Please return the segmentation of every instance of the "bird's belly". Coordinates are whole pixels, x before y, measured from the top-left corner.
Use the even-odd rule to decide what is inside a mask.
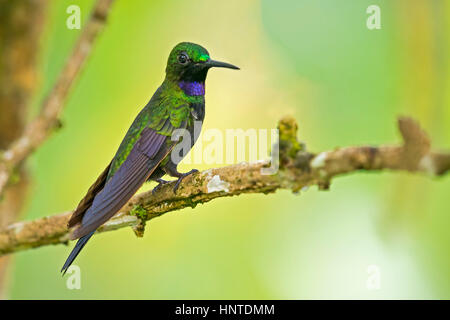
[[[183,133],[181,141],[175,145],[171,153],[167,155],[165,159],[161,162],[162,166],[163,166],[170,162],[170,164],[177,165],[185,158],[197,140],[200,134],[202,125],[202,121],[196,120],[193,125],[189,125]]]

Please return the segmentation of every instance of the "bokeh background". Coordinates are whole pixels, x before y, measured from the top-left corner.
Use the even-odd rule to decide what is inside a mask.
[[[398,143],[396,119],[399,114],[417,118],[431,136],[436,149],[450,149],[450,66],[449,61],[450,1],[369,1],[293,0],[165,1],[119,1],[115,3],[106,27],[69,99],[63,115],[63,128],[44,144],[29,161],[33,181],[22,219],[33,219],[73,209],[88,188],[112,157],[131,122],[163,80],[166,60],[171,48],[180,41],[191,41],[204,45],[214,58],[238,65],[242,71],[214,70],[208,75],[206,128],[274,128],[279,117],[291,114],[299,121],[299,136],[313,152],[349,145]],[[167,214],[148,223],[144,239],[136,238],[129,228],[93,237],[76,262],[82,271],[81,290],[68,290],[59,270],[72,246],[51,246],[16,253],[10,274],[9,297],[15,299],[110,299],[207,299],[424,298],[450,298],[450,221],[450,178],[433,179],[419,175],[383,172],[354,174],[334,179],[329,192],[319,192],[314,187],[298,196],[284,190],[271,195],[248,195],[219,199],[207,204]],[[84,25],[94,1],[53,0],[49,6],[39,60],[40,84],[33,101],[33,115],[56,78],[81,31],[66,29],[67,6],[79,4]],[[381,7],[381,30],[368,30],[366,8],[373,3]],[[367,289],[368,268],[375,264],[381,273],[381,287],[377,290]],[[193,167],[184,164],[183,171]]]

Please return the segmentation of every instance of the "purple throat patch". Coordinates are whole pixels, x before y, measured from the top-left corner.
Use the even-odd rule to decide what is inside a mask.
[[[195,82],[197,81],[192,82],[183,81],[179,82],[179,86],[183,91],[186,95],[193,96],[205,95],[205,84],[201,82]]]

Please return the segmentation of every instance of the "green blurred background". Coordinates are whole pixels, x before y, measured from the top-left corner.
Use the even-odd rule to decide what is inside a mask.
[[[29,164],[34,180],[23,219],[33,219],[73,209],[88,188],[112,157],[131,122],[163,80],[166,60],[171,48],[180,41],[192,41],[206,46],[213,58],[239,65],[242,71],[215,70],[209,73],[207,84],[207,110],[205,128],[274,128],[278,118],[286,114],[295,116],[299,123],[299,135],[313,152],[348,145],[397,143],[396,117],[401,114],[415,117],[430,134],[436,149],[450,149],[450,67],[449,63],[450,1],[381,1],[377,0],[329,1],[284,0],[240,1],[173,1],[117,0],[90,60],[71,94],[62,119],[65,126],[34,154]],[[78,299],[82,298],[157,299],[202,299],[417,298],[450,298],[450,221],[450,178],[432,179],[419,175],[386,172],[354,174],[334,179],[329,192],[319,192],[314,187],[298,196],[284,190],[271,195],[249,195],[219,199],[204,205],[167,214],[149,222],[144,239],[136,238],[129,228],[98,235],[89,243],[75,263],[81,267],[81,290],[68,290],[59,270],[71,248],[62,245],[24,251],[15,255],[10,294],[13,299]],[[53,84],[81,31],[66,29],[66,7],[77,3],[81,8],[83,26],[94,1],[53,0],[50,6],[40,60],[41,83],[33,104],[35,113],[40,102]],[[368,30],[366,8],[373,3],[381,7],[381,30]],[[379,266],[382,287],[370,291],[366,285],[369,265]],[[183,165],[182,170],[192,169],[192,165]]]

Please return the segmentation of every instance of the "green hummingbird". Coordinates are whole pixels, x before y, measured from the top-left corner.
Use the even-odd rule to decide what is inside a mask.
[[[165,174],[178,178],[174,188],[175,193],[183,178],[198,170],[194,169],[186,173],[180,173],[177,169],[178,164],[194,144],[198,136],[194,131],[194,124],[202,123],[205,115],[205,81],[209,68],[216,67],[235,69],[240,69],[228,63],[212,60],[207,50],[198,44],[183,42],[176,45],[172,50],[169,56],[166,69],[166,76],[162,84],[156,91],[148,103],[137,116],[122,141],[113,159],[90,188],[73,213],[68,223],[68,228],[74,228],[71,234],[71,239],[79,239],[66,261],[61,271],[65,273],[84,246],[98,228],[118,212],[142,185],[146,181],[155,181],[159,183],[155,190],[163,184],[169,182],[161,179]],[[180,129],[187,132],[190,141],[185,142],[185,136],[178,138],[173,134]],[[181,154],[174,155],[175,147],[182,143],[188,144],[188,148],[183,148]]]

